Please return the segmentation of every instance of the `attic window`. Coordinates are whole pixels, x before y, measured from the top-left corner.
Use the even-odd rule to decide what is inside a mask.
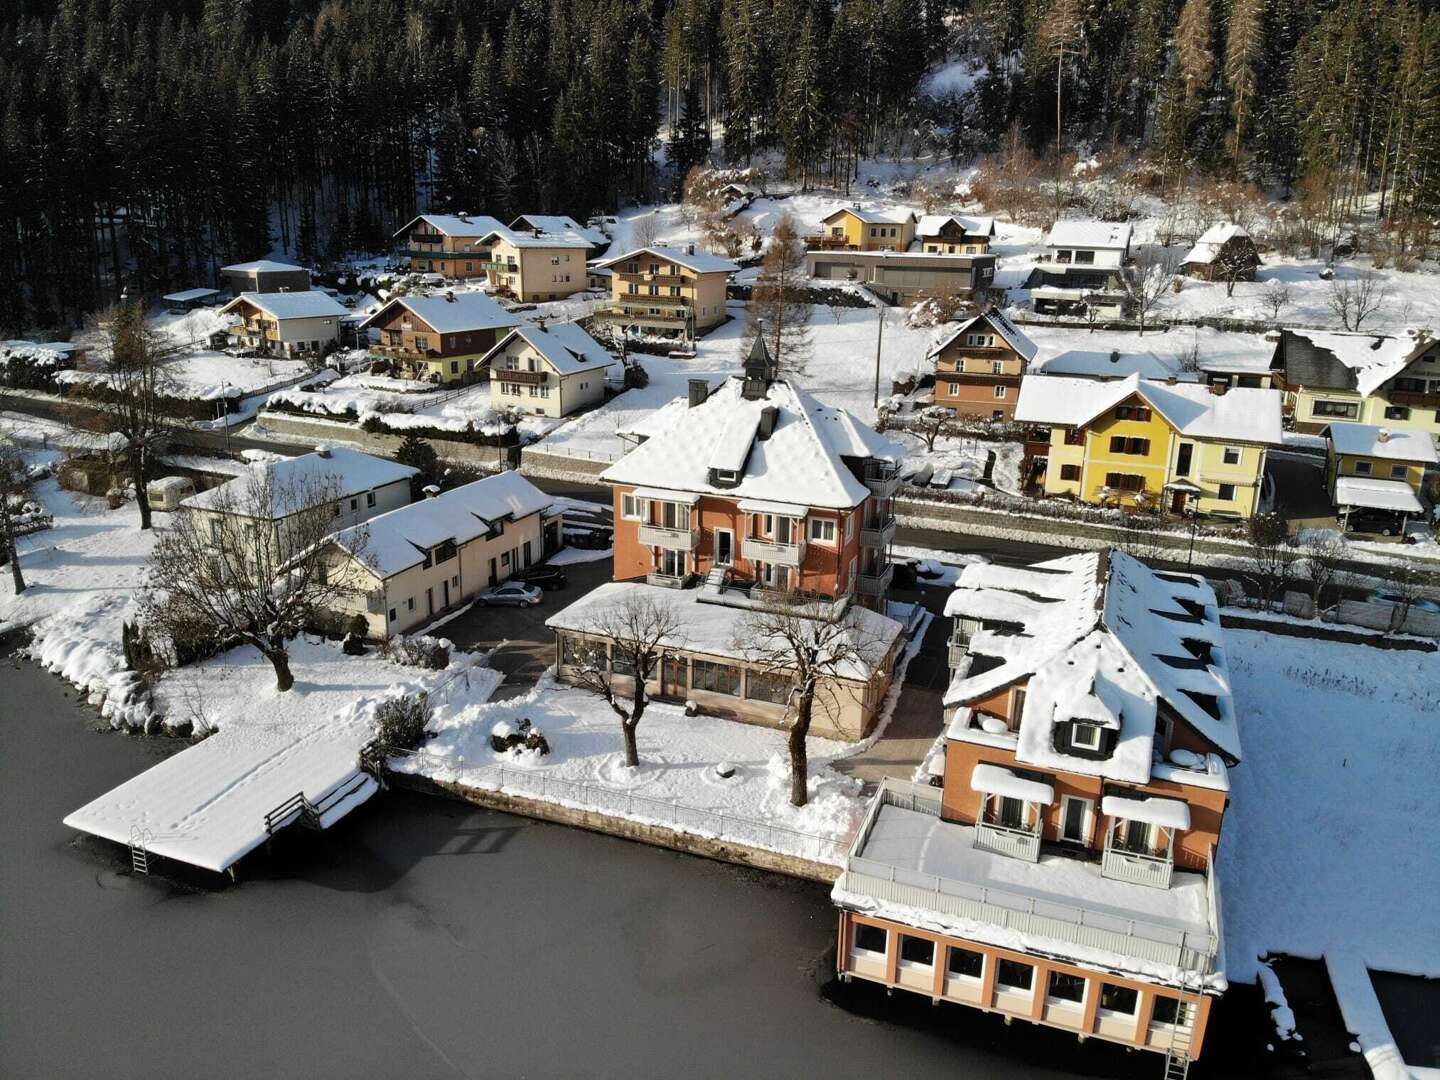
[[[1101,746],[1101,729],[1099,724],[1080,722],[1075,722],[1072,726],[1070,743],[1073,748],[1091,751],[1098,751]]]
[[[1215,695],[1199,693],[1191,690],[1186,690],[1183,692],[1205,711],[1208,715],[1217,720],[1221,719],[1218,699]]]
[[[1195,658],[1203,663],[1208,664],[1213,662],[1213,648],[1210,642],[1198,639],[1188,639],[1182,639],[1182,644]]]

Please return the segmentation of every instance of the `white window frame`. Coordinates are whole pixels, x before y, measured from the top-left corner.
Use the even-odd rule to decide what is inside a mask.
[[[714,560],[716,566],[729,566],[734,564],[736,554],[735,533],[733,529],[723,528],[718,528],[713,531],[715,536],[714,547]],[[730,557],[728,561],[723,562],[718,558],[721,547],[719,538],[722,533],[730,536]]]
[[[832,518],[809,518],[808,537],[810,541],[832,546],[835,544],[837,534],[836,523]]]
[[[1072,724],[1071,733],[1071,746],[1083,750],[1097,751],[1102,747],[1101,725],[1085,722],[1077,722]],[[1078,737],[1082,731],[1093,738],[1093,743],[1083,741]]]
[[[1238,465],[1242,462],[1243,450],[1239,447],[1226,446],[1223,450],[1222,457],[1224,465]],[[1233,460],[1230,458],[1233,454]]]
[[[622,495],[621,520],[644,522],[647,518],[647,511],[646,500],[628,493]]]
[[[1007,393],[1007,387],[1003,384],[999,384],[994,387],[994,396],[995,400],[1002,400],[1006,399]]]
[[[1371,476],[1373,473],[1373,463],[1371,462],[1362,460],[1353,462],[1353,473],[1357,476]]]

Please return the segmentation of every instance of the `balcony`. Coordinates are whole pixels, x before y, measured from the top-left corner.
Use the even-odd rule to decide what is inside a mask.
[[[544,385],[548,378],[548,373],[544,371],[533,371],[503,368],[492,369],[491,377],[493,381],[525,385]]]
[[[417,350],[396,345],[381,345],[372,345],[370,349],[371,354],[378,357],[412,364],[423,363],[439,358],[439,353],[434,350]]]
[[[996,928],[1046,939],[1045,952],[1063,957],[1066,945],[1085,950],[1098,949],[1148,963],[1172,967],[1204,977],[1214,973],[1220,946],[1220,897],[1212,867],[1201,873],[1179,872],[1173,888],[1163,893],[1119,883],[1103,884],[1096,864],[1046,854],[1024,869],[1024,881],[1017,881],[1008,854],[993,854],[979,844],[974,827],[940,820],[940,790],[887,778],[874,796],[832,894],[838,904],[885,918],[887,906],[983,923]],[[1103,897],[1103,902],[1087,907],[1087,895]]]
[[[676,528],[643,524],[638,527],[638,541],[642,546],[681,551],[694,551],[699,545],[700,531],[698,527]]]
[[[621,272],[614,274],[614,279],[626,283],[666,285],[682,285],[686,280],[682,273],[671,273],[661,272],[657,273],[641,272],[633,273]]]
[[[667,574],[659,572],[652,572],[646,575],[646,584],[666,588],[680,589],[684,588],[689,576]]]
[[[895,517],[891,516],[884,519],[880,519],[861,525],[860,540],[862,546],[878,550],[887,550],[894,539],[897,525]]]
[[[1440,390],[1432,392],[1425,392],[1409,390],[1391,390],[1388,396],[1392,405],[1399,405],[1440,409]]]
[[[805,542],[791,543],[783,543],[755,537],[742,538],[741,554],[744,559],[789,567],[798,568],[802,563],[806,548]]]
[[[1109,846],[1108,842],[1101,861],[1101,872],[1103,877],[1158,889],[1168,889],[1173,876],[1173,860],[1169,855],[1161,856],[1129,852]]]
[[[622,293],[619,299],[621,303],[642,306],[654,306],[685,307],[689,302],[688,298],[682,295],[653,295],[642,293]]]
[[[610,308],[596,313],[596,317],[602,321],[627,323],[648,324],[683,327],[689,324],[691,320],[685,315],[654,314],[627,307],[623,308]]]
[[[899,483],[898,467],[894,463],[879,459],[868,459],[865,464],[862,475],[862,481],[876,498],[888,498],[894,495]]]
[[[954,632],[948,641],[948,663],[951,668],[958,667],[968,654],[968,638]]]
[[[975,826],[974,846],[981,850],[1032,863],[1039,861],[1040,835],[1035,831],[982,823]]]
[[[851,244],[845,236],[830,236],[822,234],[810,234],[802,237],[802,241],[808,251],[841,251],[848,250],[857,251],[861,248]]]
[[[508,273],[519,273],[519,267],[518,263],[487,260],[480,263],[480,269],[491,272]]]
[[[863,595],[879,597],[883,597],[889,590],[893,578],[894,566],[888,563],[881,569],[869,573],[863,572],[858,575],[857,584],[857,591]]]

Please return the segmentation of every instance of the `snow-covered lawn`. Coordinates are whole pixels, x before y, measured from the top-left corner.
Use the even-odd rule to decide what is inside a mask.
[[[893,430],[887,433],[892,442],[903,449],[902,477],[912,477],[926,465],[932,469],[930,486],[965,491],[981,486],[990,456],[994,455],[994,464],[989,481],[1000,490],[1020,495],[1020,468],[1023,455],[1023,443],[989,441],[963,437],[938,437],[933,451],[927,451],[924,440],[915,434],[899,430]],[[935,482],[936,477],[944,478],[947,473],[949,477],[948,485]]]
[[[1440,977],[1440,860],[1435,857],[1434,838],[1440,830],[1440,805],[1433,789],[1440,761],[1440,653],[1397,651],[1234,630],[1226,633],[1240,721],[1244,761],[1232,771],[1233,800],[1219,853],[1228,961],[1233,982],[1257,978],[1259,956],[1271,951],[1328,960],[1343,1008],[1368,1051],[1383,1060],[1388,1033],[1375,1028],[1365,967]]]
[[[166,365],[166,373],[173,386],[166,391],[177,396],[210,400],[232,395],[248,396],[304,376],[309,368],[306,361],[257,357],[236,357],[216,351],[205,350],[188,354]]]

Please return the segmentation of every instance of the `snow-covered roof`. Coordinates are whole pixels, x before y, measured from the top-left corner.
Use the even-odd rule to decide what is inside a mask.
[[[901,209],[871,210],[853,206],[838,207],[820,219],[824,223],[844,213],[848,213],[867,224],[901,224],[915,219],[916,215],[912,211]]]
[[[1214,593],[1198,575],[1156,572],[1125,553],[1113,551],[1075,554],[1020,569],[984,563],[965,567],[945,607],[946,616],[978,620],[982,627],[970,636],[967,660],[958,668],[944,698],[947,707],[964,706],[1024,681],[1026,693],[1015,746],[1018,762],[1142,784],[1150,779],[1158,708],[1162,701],[1225,757],[1238,761],[1240,746],[1227,662]],[[1054,748],[1053,726],[1080,719],[1118,731],[1112,756],[1099,760],[1070,755]],[[960,710],[950,728],[950,737],[965,738],[970,726],[969,710]],[[976,665],[975,656],[998,661]]]
[[[1057,221],[1052,228],[1046,240],[1046,245],[1050,247],[1071,247],[1113,249],[1126,249],[1131,241],[1132,229],[1130,223],[1114,223],[1095,220],[1079,220],[1070,219]]]
[[[997,308],[981,313],[962,323],[954,330],[933,346],[928,355],[932,358],[945,349],[956,339],[968,331],[978,322],[985,322],[1006,341],[1009,346],[1027,362],[1033,360],[1038,350],[1034,341]]]
[[[995,231],[994,217],[977,217],[957,215],[930,215],[921,216],[915,229],[917,236],[926,237],[938,235],[947,223],[953,222],[968,235],[977,236],[992,236]]]
[[[254,273],[290,272],[305,269],[299,265],[283,261],[268,259],[261,259],[226,266],[221,268],[221,272]]]
[[[1190,829],[1190,816],[1188,804],[1182,800],[1151,796],[1137,798],[1122,796],[1103,796],[1100,809],[1107,816],[1139,821],[1181,831]]]
[[[471,331],[515,327],[521,325],[521,320],[483,292],[474,291],[431,295],[406,295],[391,299],[362,324],[366,327],[377,325],[382,318],[387,318],[396,305],[402,306],[424,322],[437,334],[460,333]]]
[[[1281,396],[1277,389],[1234,388],[1218,394],[1205,385],[1141,380],[1137,374],[1111,381],[1057,375],[1025,376],[1014,412],[1016,421],[1080,427],[1137,394],[1182,434],[1193,438],[1276,444],[1282,443]]]
[[[395,232],[394,237],[406,233],[417,221],[424,221],[433,227],[440,235],[478,238],[494,230],[504,228],[504,224],[492,216],[484,215],[437,214],[427,213],[418,215]]]
[[[1361,395],[1368,396],[1376,392],[1385,382],[1402,372],[1414,358],[1434,341],[1428,333],[1410,332],[1396,336],[1336,331],[1294,330],[1287,329],[1284,333],[1292,338],[1302,338],[1315,348],[1327,354],[1350,372]],[[1304,385],[1308,380],[1291,376],[1288,381]]]
[[[1050,806],[1055,801],[1053,785],[1021,777],[1010,770],[996,765],[981,763],[973,767],[970,780],[970,788],[976,792],[999,795]]]
[[[608,238],[599,230],[582,226],[571,217],[562,215],[523,214],[512,221],[508,227],[513,231],[528,229],[553,234],[572,233],[585,240],[589,246],[598,247],[607,243]]]
[[[702,600],[704,594],[698,589],[676,590],[634,581],[604,583],[545,620],[547,628],[597,634],[597,622],[603,615],[625,603],[633,596],[672,606],[678,617],[679,631],[663,640],[661,646],[698,654],[742,660],[768,647],[763,642],[743,643],[747,636],[746,628],[755,613],[752,609]],[[901,624],[886,616],[854,604],[840,618],[847,629],[845,651],[859,654],[835,664],[839,677],[859,681],[869,681],[904,629]]]
[[[1027,374],[1079,376],[1103,379],[1118,379],[1133,375],[1146,379],[1165,379],[1171,376],[1181,377],[1177,364],[1146,350],[1126,351],[1114,350],[1066,349],[1060,352],[1043,354],[1027,369]],[[1186,381],[1196,381],[1199,373],[1189,373]]]
[[[447,540],[460,544],[475,540],[491,530],[494,523],[505,519],[518,520],[546,509],[554,500],[517,472],[507,470],[371,518],[367,522],[336,533],[334,544],[353,553],[359,536],[366,536],[360,558],[382,580],[423,562],[428,550]]]
[[[282,292],[244,292],[221,308],[220,314],[228,313],[247,302],[277,320],[296,318],[337,317],[347,314],[348,310],[327,293],[317,290]]]
[[[282,517],[303,508],[289,505],[289,499],[298,494],[304,495],[306,485],[322,482],[335,488],[324,493],[340,498],[351,496],[418,475],[418,469],[342,447],[334,447],[291,458],[249,464],[237,478],[188,498],[183,505],[188,508],[213,509],[227,501],[232,502],[231,511],[247,507],[246,489],[252,479],[269,475],[272,498],[276,500],[271,512],[271,517]]]
[[[1216,258],[1225,244],[1238,237],[1249,237],[1248,232],[1238,224],[1226,222],[1213,225],[1203,233],[1181,263],[1209,264]]]
[[[481,361],[489,361],[518,336],[528,343],[561,375],[611,366],[618,362],[606,348],[594,339],[576,322],[562,322],[543,327],[533,323],[522,323],[497,343]]]
[[[841,509],[857,506],[868,496],[868,490],[841,458],[896,458],[897,450],[891,442],[843,410],[824,405],[785,378],[771,382],[763,399],[747,400],[742,395],[743,378],[732,375],[700,404],[688,409],[664,431],[658,431],[601,475],[609,483],[791,503],[801,498],[807,506]],[[710,485],[711,468],[735,468],[742,473],[738,485],[722,488]],[[766,439],[759,438],[760,413],[769,406],[778,410],[772,434]]]
[[[211,288],[192,288],[163,295],[162,300],[174,303],[185,303],[218,296],[220,290]]]
[[[719,272],[732,273],[739,269],[739,265],[728,259],[706,253],[700,253],[659,245],[633,249],[619,256],[606,258],[596,264],[600,267],[608,267],[647,254],[673,262],[697,273]]]
[[[594,246],[591,240],[586,236],[574,231],[566,230],[536,233],[526,230],[518,230],[502,227],[488,233],[481,238],[481,242],[492,242],[499,240],[517,248],[560,249],[587,249]]]
[[[1335,480],[1335,501],[1338,507],[1360,507],[1387,510],[1395,512],[1413,514],[1423,513],[1423,506],[1411,486],[1404,481],[1351,476],[1342,476]]]
[[[1338,454],[1357,455],[1400,461],[1433,464],[1440,460],[1431,436],[1423,430],[1395,429],[1356,423],[1331,424],[1326,433]]]

